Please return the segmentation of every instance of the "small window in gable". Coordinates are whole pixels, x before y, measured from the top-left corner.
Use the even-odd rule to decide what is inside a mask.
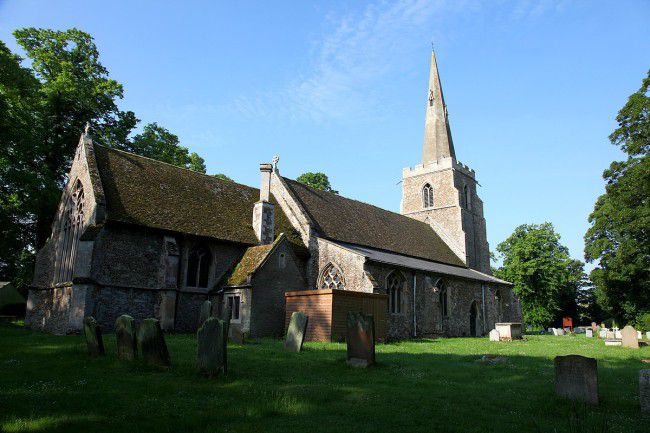
[[[392,272],[387,279],[387,290],[389,297],[389,309],[390,313],[395,314],[400,314],[402,311],[402,293],[405,281],[405,280],[401,273],[397,272]]]
[[[186,284],[187,287],[206,288],[208,287],[210,271],[212,259],[212,255],[209,249],[206,245],[201,243],[194,246],[190,251],[188,256]]]
[[[428,183],[426,184],[425,184],[422,190],[423,207],[426,208],[430,208],[434,206],[434,201],[433,190],[432,186]]]

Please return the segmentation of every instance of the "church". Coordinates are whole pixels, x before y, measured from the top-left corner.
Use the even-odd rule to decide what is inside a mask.
[[[426,114],[422,162],[414,167],[403,169],[401,213],[392,212],[333,193],[317,190],[280,175],[278,160],[260,165],[260,189],[224,180],[121,151],[95,145],[88,133],[82,133],[52,228],[52,234],[37,255],[33,282],[29,292],[25,326],[58,334],[80,332],[84,316],[93,315],[105,330],[111,330],[118,315],[129,314],[137,320],[155,316],[167,332],[196,332],[200,305],[208,299],[220,310],[230,306],[232,327],[249,337],[282,336],[285,329],[285,294],[304,291],[327,290],[382,296],[387,300],[383,319],[388,339],[453,336],[477,336],[486,334],[498,322],[521,320],[520,306],[509,283],[491,276],[483,204],[478,195],[475,171],[456,160],[456,156],[435,56],[432,50]]]

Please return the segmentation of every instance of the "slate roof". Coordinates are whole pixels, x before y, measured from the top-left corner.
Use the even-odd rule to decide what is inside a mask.
[[[259,190],[251,187],[213,177],[133,154],[100,146],[94,145],[95,157],[105,196],[108,220],[239,243],[253,245],[258,243],[252,227],[252,215],[254,203],[259,200]],[[276,234],[285,233],[293,244],[302,245],[299,235],[291,225],[279,206],[275,202]]]
[[[295,198],[299,201],[316,225],[316,229],[322,237],[332,240],[374,248],[404,255],[452,265],[466,267],[464,263],[436,233],[430,226],[423,222],[368,204],[343,197],[337,194],[314,189],[290,179],[284,178]]]

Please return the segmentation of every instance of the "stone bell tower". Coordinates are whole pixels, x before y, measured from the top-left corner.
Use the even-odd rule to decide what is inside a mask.
[[[403,191],[401,207],[402,214],[428,223],[470,268],[486,273],[490,273],[489,250],[486,233],[486,224],[483,215],[483,204],[477,193],[477,183],[474,170],[457,161],[448,118],[447,108],[444,99],[435,54],[432,49],[429,84],[426,102],[426,115],[422,163],[412,168],[403,169]]]

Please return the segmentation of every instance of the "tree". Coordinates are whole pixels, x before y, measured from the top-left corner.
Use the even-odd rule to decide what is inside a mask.
[[[496,247],[503,260],[503,266],[496,271],[496,276],[514,283],[513,293],[520,299],[525,322],[537,326],[544,326],[557,321],[564,315],[575,316],[577,308],[576,303],[577,292],[585,283],[585,276],[582,262],[570,258],[567,248],[560,243],[560,236],[555,231],[551,223],[525,224],[517,227],[511,236]]]
[[[601,307],[620,323],[632,322],[645,313],[650,313],[650,159],[648,153],[650,149],[650,70],[638,91],[631,95],[617,116],[618,128],[608,137],[613,144],[619,146],[629,157],[624,161],[614,161],[603,174],[606,184],[606,192],[598,198],[589,219],[590,226],[585,235],[585,259],[590,262],[598,262],[598,266],[591,272],[591,279],[595,285]]]
[[[299,176],[296,181],[304,184],[313,188],[338,194],[338,191],[332,189],[327,175],[321,172],[311,173],[313,172],[308,172]]]
[[[213,177],[226,181],[234,182],[233,181],[233,179],[232,179],[226,175],[222,173],[216,173],[218,174],[214,174]]]

